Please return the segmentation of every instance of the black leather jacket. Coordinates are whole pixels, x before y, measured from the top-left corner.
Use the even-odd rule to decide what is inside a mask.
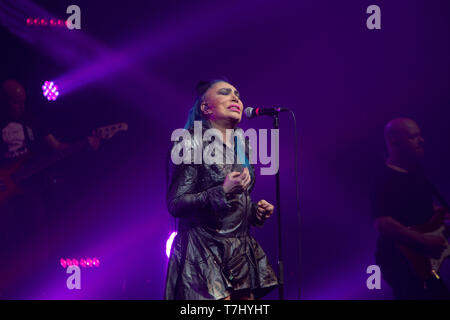
[[[248,191],[226,196],[223,186],[226,175],[233,171],[242,171],[244,166],[236,162],[232,164],[171,164],[170,176],[166,200],[169,213],[179,219],[179,230],[174,242],[168,268],[165,299],[220,299],[229,295],[231,291],[242,289],[254,289],[256,296],[265,294],[266,289],[277,284],[275,274],[269,265],[265,254],[257,242],[249,233],[250,226],[260,226],[264,223],[256,218],[256,204],[251,201],[250,194],[254,186],[255,180],[254,167],[250,165],[249,170],[252,180]],[[194,137],[190,142],[184,142],[191,150],[191,159],[197,147],[203,151],[207,144]],[[247,142],[246,155],[249,160],[250,147]],[[235,152],[224,145],[225,152]]]
[[[255,182],[255,177],[253,164],[249,166],[249,171],[252,180],[247,192],[226,196],[223,187],[224,180],[227,174],[233,171],[242,171],[244,166],[238,163],[230,164],[204,164],[188,164],[172,165],[172,172],[169,186],[167,194],[167,206],[170,214],[177,218],[180,218],[180,230],[185,230],[197,226],[202,226],[209,229],[216,230],[220,233],[225,233],[233,228],[237,228],[235,224],[239,222],[242,224],[240,230],[244,232],[248,231],[248,225],[261,225],[264,223],[257,219],[255,214],[256,204],[251,201],[250,194],[253,189]],[[208,144],[204,143],[202,147],[200,142],[197,138],[193,138],[190,143],[187,143],[191,149],[191,161],[196,148],[202,148],[202,152]],[[235,221],[244,218],[242,217],[233,216],[231,212],[235,212],[239,203],[245,206],[246,221]],[[232,152],[224,143],[223,145],[225,151]],[[247,150],[246,155],[249,159],[249,144],[247,143]]]

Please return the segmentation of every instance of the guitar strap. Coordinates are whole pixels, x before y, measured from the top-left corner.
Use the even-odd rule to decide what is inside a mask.
[[[26,144],[25,142],[25,147],[29,150],[27,151],[31,151],[32,140],[31,140],[26,123],[22,121],[20,123],[22,126],[25,138]]]

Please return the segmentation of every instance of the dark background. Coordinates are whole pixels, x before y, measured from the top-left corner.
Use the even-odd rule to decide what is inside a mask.
[[[0,80],[15,78],[26,87],[28,108],[45,119],[55,136],[64,141],[78,141],[96,127],[123,121],[129,123],[129,130],[104,144],[98,152],[86,152],[61,162],[42,174],[51,181],[45,190],[54,245],[54,268],[42,277],[42,285],[28,292],[28,298],[99,299],[162,299],[166,266],[165,243],[175,224],[165,208],[165,154],[173,130],[184,126],[187,114],[195,99],[194,87],[198,81],[226,77],[240,90],[245,106],[285,106],[294,110],[297,120],[299,143],[299,172],[302,254],[299,268],[297,236],[298,224],[295,193],[293,121],[287,113],[280,116],[280,139],[283,245],[287,299],[298,298],[298,278],[301,269],[301,297],[305,299],[391,299],[391,291],[383,281],[381,290],[368,290],[366,268],[374,262],[376,233],[371,224],[368,191],[375,168],[383,164],[385,153],[382,132],[385,123],[395,117],[412,117],[421,126],[426,143],[426,167],[428,175],[445,196],[450,197],[450,143],[448,129],[450,93],[450,26],[448,1],[252,1],[125,1],[48,1],[0,0],[1,44]],[[58,258],[98,256],[102,267],[82,271],[82,291],[69,291],[65,286],[66,275]],[[76,3],[81,9],[81,30],[25,26],[26,17],[67,19],[66,7]],[[276,269],[277,255],[276,219],[272,218],[264,228],[252,231]],[[252,200],[265,199],[275,204],[274,176],[258,176]],[[54,80],[61,88],[61,97],[51,104],[43,98],[40,87],[45,80]],[[368,30],[366,9],[371,3],[381,7],[381,30]],[[271,128],[271,118],[261,118],[251,120],[243,119],[242,127]],[[449,262],[441,272],[449,284]],[[276,291],[267,297],[277,299]]]

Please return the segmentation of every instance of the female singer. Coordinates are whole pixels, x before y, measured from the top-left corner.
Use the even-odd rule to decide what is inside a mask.
[[[167,204],[170,214],[179,219],[178,233],[174,241],[168,265],[165,293],[165,299],[183,299],[190,300],[213,299],[232,299],[253,300],[261,297],[277,286],[277,278],[263,250],[257,242],[249,233],[250,226],[262,226],[265,220],[273,214],[274,206],[263,199],[256,203],[251,201],[250,194],[255,182],[254,167],[248,163],[250,146],[245,144],[245,161],[235,161],[231,165],[224,160],[223,164],[205,164],[183,163],[176,165],[172,163],[167,193]],[[202,131],[212,128],[219,130],[220,143],[223,147],[224,153],[232,152],[236,157],[238,144],[231,137],[226,135],[226,129],[236,129],[242,117],[243,105],[239,93],[233,85],[223,79],[207,82],[201,82],[197,87],[198,98],[190,111],[185,128],[193,133],[194,121],[201,121]],[[197,151],[203,152],[207,144],[191,134],[194,139],[174,143],[185,143],[191,150],[191,156]]]

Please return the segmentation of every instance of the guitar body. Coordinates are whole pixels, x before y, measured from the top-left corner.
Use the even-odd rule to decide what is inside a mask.
[[[74,148],[66,151],[60,151],[53,155],[50,155],[42,160],[38,157],[34,157],[30,152],[16,160],[13,164],[7,167],[0,168],[0,207],[10,198],[20,192],[20,187],[19,183],[50,166],[56,162],[65,158],[74,153],[81,151],[87,146],[87,142],[82,141],[78,144],[74,144]],[[111,138],[120,131],[127,131],[128,127],[127,123],[119,123],[95,129],[92,134],[103,140],[107,140]]]
[[[437,273],[446,258],[450,257],[450,245],[447,245],[447,247],[438,259],[435,259],[424,256],[412,248],[401,245],[397,245],[402,253],[409,261],[415,274],[425,281],[433,277],[438,277]],[[444,237],[442,238],[447,239],[445,232],[446,228],[438,217],[438,215],[434,215],[430,221],[423,225],[411,227],[414,230],[423,234]]]
[[[30,156],[27,155],[22,157],[18,160],[8,167],[4,168],[0,168],[0,206],[4,204],[9,198],[19,193],[20,189],[19,185],[15,183],[11,176],[20,169]]]

